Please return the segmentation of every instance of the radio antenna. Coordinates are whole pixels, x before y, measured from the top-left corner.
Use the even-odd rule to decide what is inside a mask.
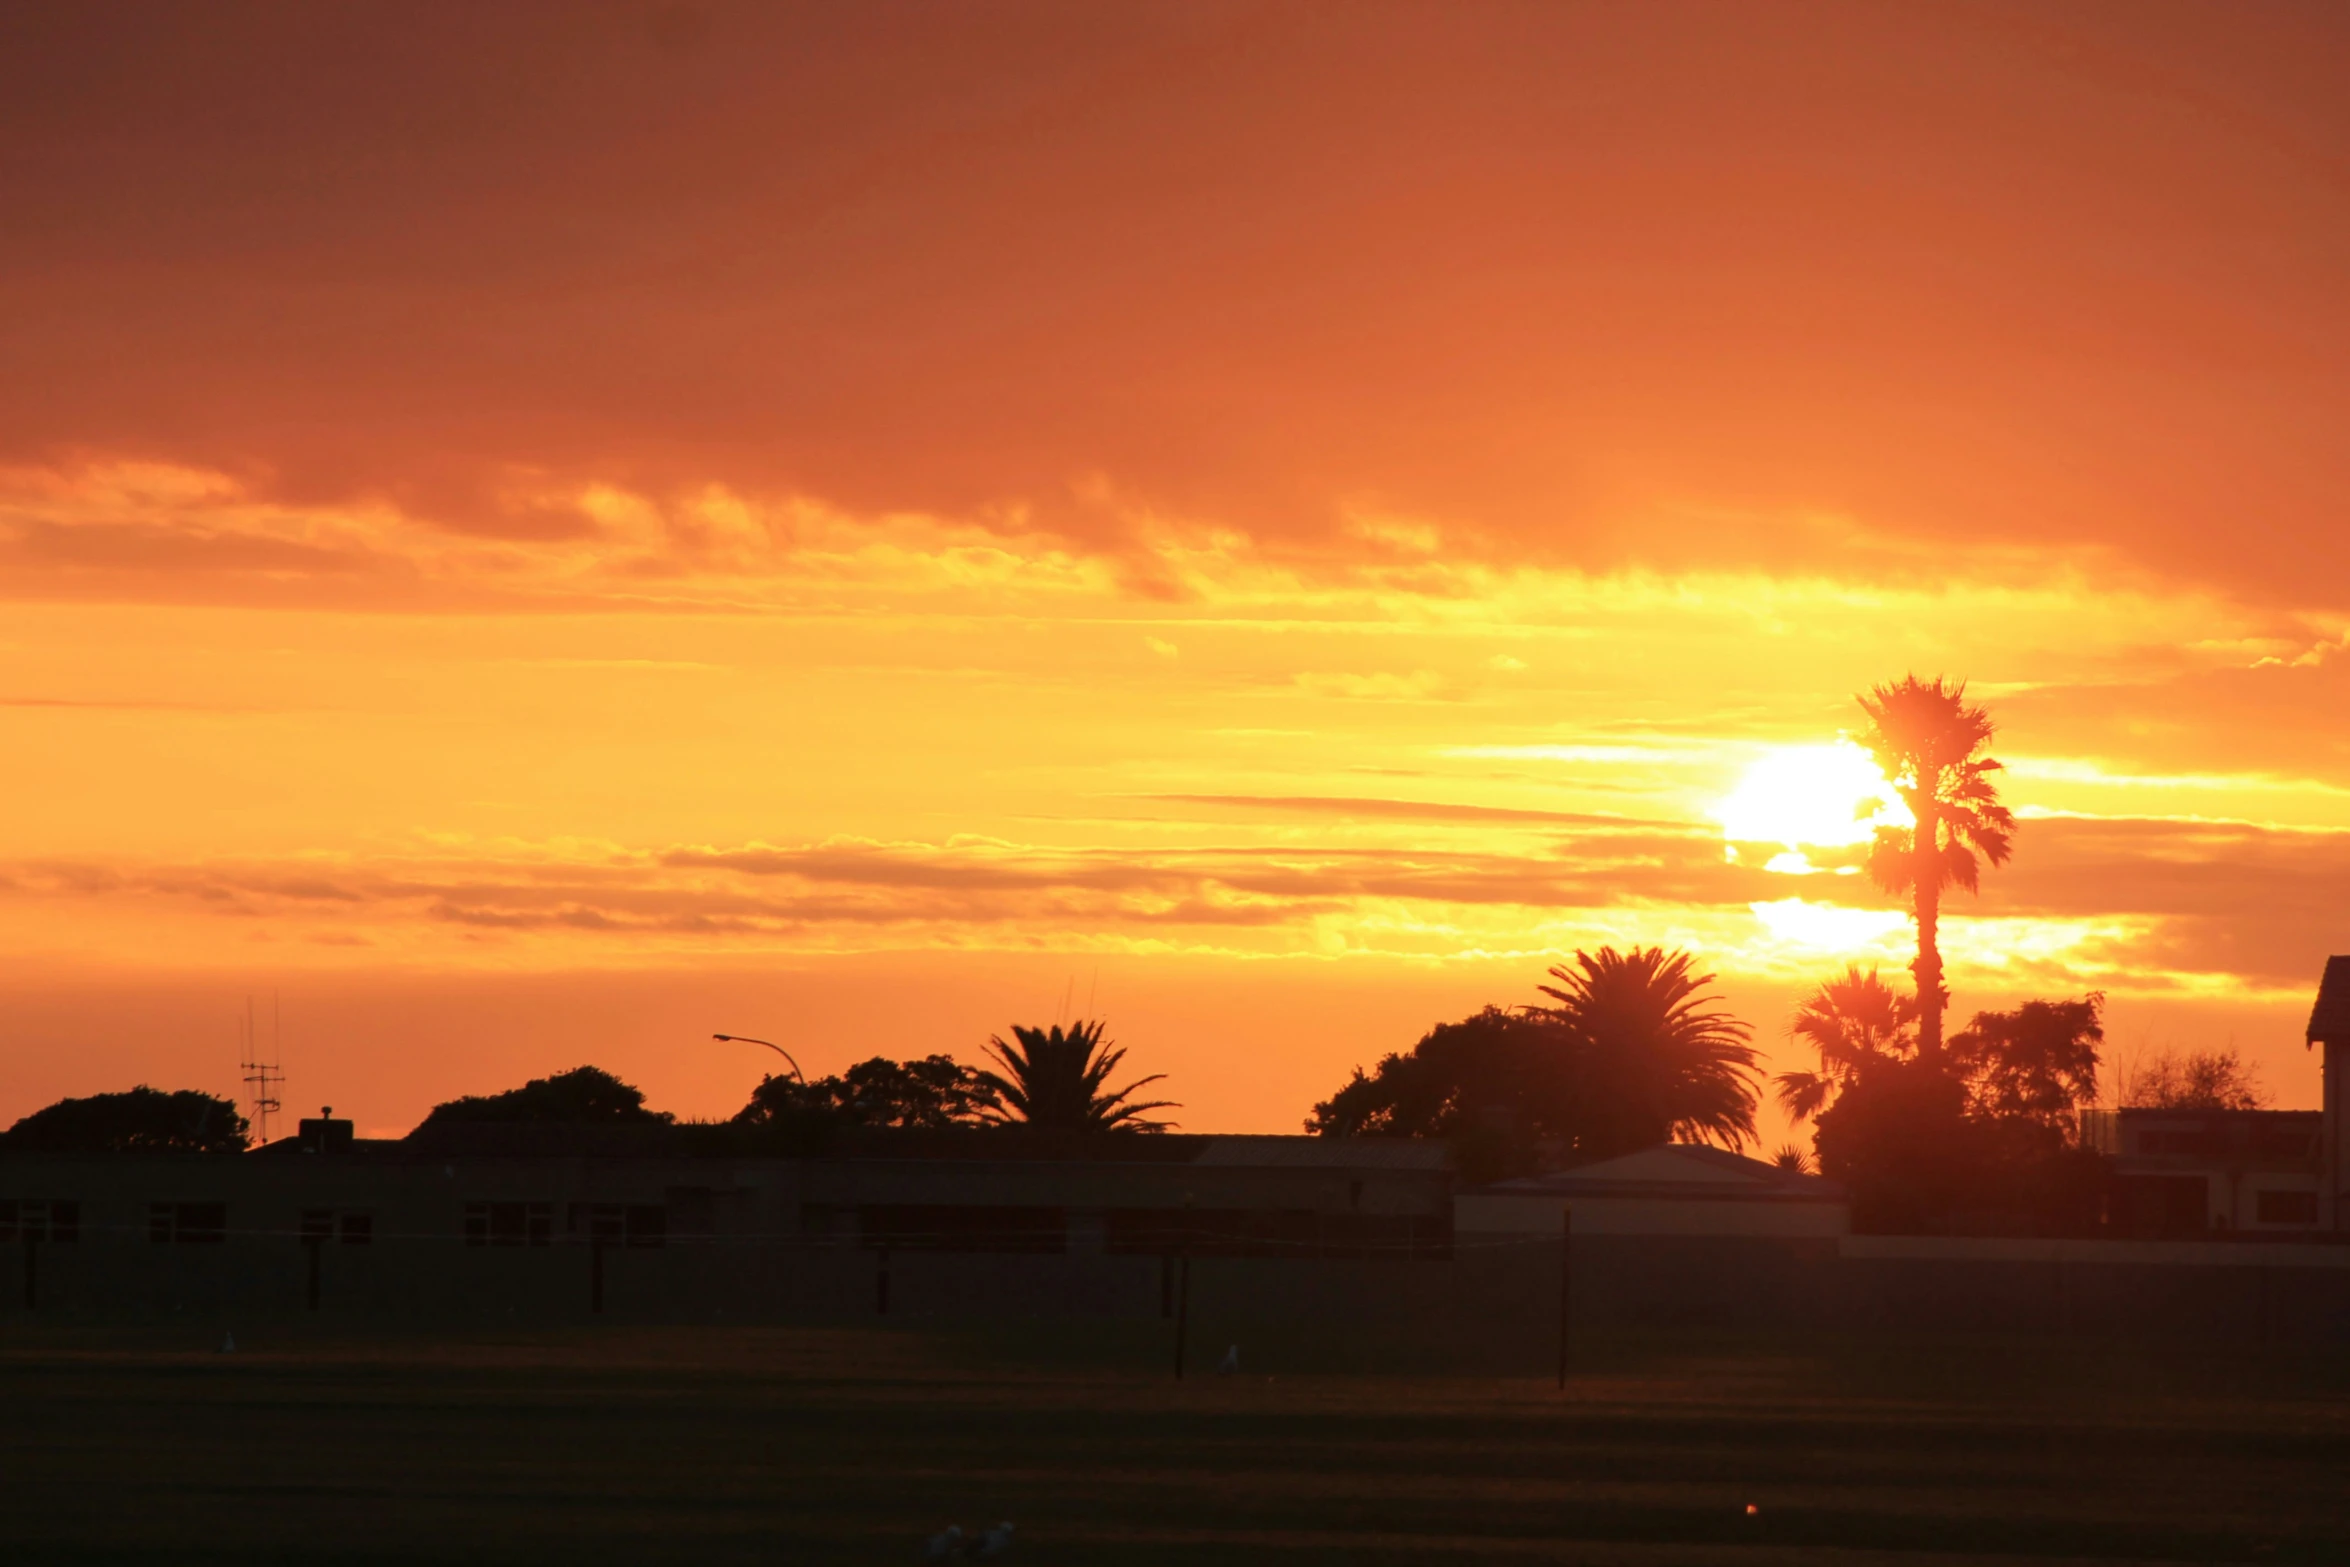
[[[282,1085],[283,1077],[276,1047],[283,1040],[273,1039],[273,1060],[262,1062],[257,1045],[257,1031],[252,998],[249,994],[243,1030],[244,1044],[241,1063],[260,1146],[269,1142],[269,1117],[282,1108],[276,1091]],[[277,997],[273,992],[273,1035],[277,1034],[278,1012]]]

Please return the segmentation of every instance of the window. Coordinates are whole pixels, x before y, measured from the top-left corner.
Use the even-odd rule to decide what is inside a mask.
[[[337,1240],[344,1245],[366,1245],[372,1242],[372,1215],[362,1212],[328,1209],[312,1209],[303,1211],[300,1229],[300,1238],[303,1244],[325,1244]]]
[[[216,1202],[155,1202],[150,1204],[149,1237],[152,1243],[217,1244],[226,1239],[226,1204]]]
[[[0,1198],[0,1244],[12,1240],[42,1240],[69,1245],[82,1237],[82,1205],[58,1198],[19,1198],[19,1202]]]
[[[2318,1195],[2315,1191],[2261,1190],[2256,1193],[2256,1215],[2258,1223],[2315,1225],[2318,1221]]]
[[[35,1242],[74,1243],[79,1239],[79,1203],[71,1200],[0,1200],[0,1244],[20,1240]]]
[[[552,1204],[548,1202],[470,1202],[465,1207],[464,1230],[466,1244],[470,1246],[543,1247],[552,1243]]]
[[[2181,1128],[2149,1128],[2141,1134],[2141,1150],[2146,1156],[2208,1157],[2210,1140],[2202,1130]]]
[[[2256,1158],[2272,1164],[2315,1164],[2319,1158],[2319,1132],[2301,1127],[2257,1125],[2253,1137],[2253,1151]]]
[[[897,1249],[1054,1254],[1066,1251],[1068,1223],[1065,1210],[1057,1207],[1017,1206],[869,1204],[857,1209],[862,1245]]]
[[[573,1203],[568,1212],[568,1230],[575,1235],[584,1233],[590,1242],[639,1248],[660,1247],[666,1243],[667,1217],[665,1208],[659,1205],[606,1203],[585,1204]]]

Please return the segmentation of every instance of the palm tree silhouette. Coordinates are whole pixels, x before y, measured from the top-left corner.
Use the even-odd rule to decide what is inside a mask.
[[[1866,971],[1850,964],[1843,976],[1824,982],[1799,1006],[1791,1026],[1791,1034],[1812,1044],[1821,1060],[1818,1072],[1785,1072],[1776,1077],[1776,1096],[1791,1118],[1798,1122],[1814,1119],[1866,1068],[1877,1062],[1910,1058],[1916,1051],[1917,1002],[1886,984],[1873,967]]]
[[[2006,861],[2017,823],[2000,802],[1990,777],[2003,764],[1982,754],[1995,729],[1985,709],[1964,703],[1965,682],[1921,681],[1913,673],[1897,684],[1879,685],[1857,699],[1871,726],[1860,738],[1913,816],[1914,828],[1879,827],[1869,862],[1870,877],[1891,894],[1911,893],[1918,938],[1915,972],[1921,1060],[1938,1060],[1943,1042],[1942,1018],[1949,1001],[1937,936],[1941,890],[1953,884],[1978,892],[1981,861],[1997,866]]]
[[[1574,964],[1548,970],[1559,985],[1537,987],[1557,1005],[1533,1010],[1566,1024],[1577,1046],[1573,1056],[1581,1109],[1594,1123],[1578,1145],[1596,1158],[1633,1150],[1677,1137],[1742,1147],[1755,1136],[1757,1056],[1746,1025],[1725,1012],[1703,1010],[1712,974],[1692,974],[1692,954],[1649,947],[1620,952],[1610,946],[1593,953],[1577,951]]]
[[[992,1035],[987,1051],[1004,1071],[979,1071],[975,1076],[991,1096],[991,1119],[1059,1130],[1163,1131],[1169,1123],[1144,1118],[1150,1110],[1180,1107],[1169,1101],[1132,1102],[1128,1096],[1165,1075],[1154,1074],[1112,1091],[1103,1086],[1126,1052],[1105,1047],[1105,1022],[1074,1021],[1066,1031],[1056,1023],[1049,1030],[1013,1025],[1014,1043]]]

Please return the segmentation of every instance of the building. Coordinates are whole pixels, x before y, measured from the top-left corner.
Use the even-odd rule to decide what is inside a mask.
[[[2345,1114],[2350,1108],[2350,1026],[2350,955],[2329,956],[2306,1034],[2308,1047],[2322,1047],[2322,1105],[2323,1127],[2319,1160],[2322,1170],[2320,1223],[2335,1233],[2350,1231],[2350,1138],[2345,1137]]]
[[[2107,1223],[2119,1234],[2141,1238],[2186,1238],[2234,1232],[2271,1235],[2320,1233],[2325,1218],[2321,1174],[2321,1152],[2326,1116],[2316,1111],[2126,1109],[2086,1113],[2082,1120],[2085,1138],[2114,1162]]]
[[[1563,1213],[1571,1209],[1577,1235],[1656,1235],[1832,1238],[1849,1232],[1849,1203],[1838,1184],[1704,1145],[1667,1144],[1577,1168],[1507,1181],[1463,1192],[1455,1201],[1455,1229],[1461,1233],[1556,1236],[1561,1230]]]
[[[299,1135],[244,1157],[0,1154],[0,1240],[21,1251],[23,1304],[37,1310],[172,1310],[271,1302],[397,1313],[602,1310],[608,1293],[625,1309],[658,1314],[836,1314],[889,1308],[893,1260],[901,1308],[914,1275],[940,1308],[1030,1309],[1086,1291],[1157,1300],[1167,1261],[1187,1256],[1424,1262],[1450,1256],[1452,1175],[1441,1144],[1162,1134],[1064,1138],[1017,1129],[928,1133],[855,1130],[798,1157],[743,1146],[737,1129],[722,1126],[477,1124],[429,1127],[401,1140],[354,1139],[347,1120],[303,1121]]]
[[[2108,1228],[2121,1237],[2182,1239],[2229,1235],[2283,1238],[2331,1236],[2350,1228],[2350,1165],[2345,1164],[2342,1118],[2345,1074],[2350,1074],[2350,956],[2329,957],[2306,1032],[2309,1046],[2324,1046],[2322,1108],[2316,1111],[2127,1108],[2083,1113],[2083,1139],[2112,1159],[2113,1173],[2107,1212]]]

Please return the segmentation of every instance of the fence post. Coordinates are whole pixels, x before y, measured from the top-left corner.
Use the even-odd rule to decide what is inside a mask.
[[[1560,1391],[1565,1391],[1570,1365],[1571,1342],[1572,1270],[1572,1207],[1564,1207],[1562,1211],[1560,1262],[1560,1292],[1559,1297],[1557,1386]]]
[[[1190,1269],[1190,1257],[1186,1249],[1180,1256],[1178,1266],[1180,1275],[1177,1290],[1177,1303],[1174,1370],[1177,1381],[1184,1379],[1187,1341]]]
[[[591,1239],[591,1313],[601,1314],[604,1308],[605,1257],[605,1238],[595,1234]]]
[[[24,1308],[28,1313],[37,1309],[37,1270],[38,1238],[29,1228],[23,1236],[24,1257],[23,1274]]]
[[[307,1284],[306,1297],[308,1310],[314,1312],[320,1308],[323,1237],[312,1235],[304,1237],[304,1245],[307,1256]]]

